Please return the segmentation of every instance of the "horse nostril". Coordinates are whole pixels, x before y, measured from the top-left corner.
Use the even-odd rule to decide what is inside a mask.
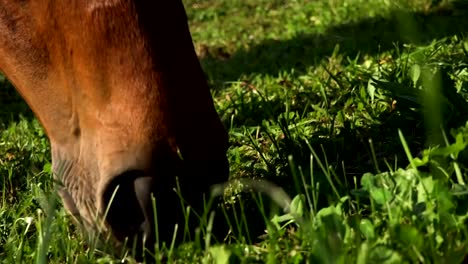
[[[150,220],[152,216],[150,212],[151,200],[152,178],[144,175],[143,171],[128,171],[115,177],[106,189],[103,197],[107,212],[106,219],[117,239],[122,241],[127,237],[130,239],[136,238],[140,240],[142,235],[148,235],[152,234],[152,221]]]

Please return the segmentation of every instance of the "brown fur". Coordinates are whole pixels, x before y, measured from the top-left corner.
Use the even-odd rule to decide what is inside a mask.
[[[129,171],[136,171],[151,179],[152,191],[164,211],[180,204],[171,191],[176,176],[181,177],[182,191],[189,201],[199,205],[202,193],[207,191],[211,184],[225,180],[228,172],[225,153],[228,145],[226,133],[215,111],[208,87],[194,50],[181,1],[171,0],[0,0],[0,69],[12,82],[40,120],[51,142],[54,173],[63,184],[59,192],[67,209],[89,224],[92,229],[98,229],[95,219],[102,217],[108,203],[108,192],[113,192],[115,177]],[[127,222],[108,225],[115,219],[108,218],[104,229],[111,229],[116,238],[120,240],[134,232],[125,226]],[[112,213],[116,219],[126,214],[117,209]],[[177,220],[173,217],[162,223],[169,224]],[[177,148],[182,153],[183,161],[178,159]],[[121,209],[133,209],[134,204]],[[172,231],[172,226],[161,227]]]

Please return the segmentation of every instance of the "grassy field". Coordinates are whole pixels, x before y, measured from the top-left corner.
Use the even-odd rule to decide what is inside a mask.
[[[178,263],[461,263],[468,252],[468,201],[468,150],[468,1],[438,0],[184,0],[195,45],[214,95],[216,107],[230,135],[231,188],[225,193],[226,207],[234,208],[231,219],[232,231],[222,242],[208,238],[179,245],[160,245],[156,260]],[[57,199],[51,178],[49,144],[40,125],[8,82],[0,78],[0,263],[108,263],[135,262],[126,252],[110,255],[89,242],[74,226]],[[290,206],[283,210],[284,204],[290,201]]]

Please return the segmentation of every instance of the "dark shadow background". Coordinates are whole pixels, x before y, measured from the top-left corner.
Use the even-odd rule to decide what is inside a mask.
[[[28,119],[34,118],[33,114],[29,107],[23,100],[19,94],[0,72],[0,131],[8,126],[10,122],[15,122],[19,121],[20,117],[22,116]]]

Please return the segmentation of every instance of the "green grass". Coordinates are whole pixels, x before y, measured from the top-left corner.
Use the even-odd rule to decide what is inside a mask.
[[[230,135],[231,186],[224,195],[234,231],[222,242],[205,239],[172,247],[168,245],[161,246],[157,259],[177,263],[363,263],[460,263],[468,252],[466,220],[468,216],[467,189],[468,133],[468,5],[466,1],[406,0],[322,0],[306,1],[254,0],[184,0],[196,48],[212,89],[217,109]],[[126,259],[135,262],[124,252],[111,255],[87,240],[71,222],[61,205],[54,206],[57,199],[52,184],[48,141],[37,121],[7,82],[0,78],[0,261],[7,263],[116,263]],[[291,201],[290,205],[284,213],[280,208]],[[241,192],[251,188],[254,192]]]

